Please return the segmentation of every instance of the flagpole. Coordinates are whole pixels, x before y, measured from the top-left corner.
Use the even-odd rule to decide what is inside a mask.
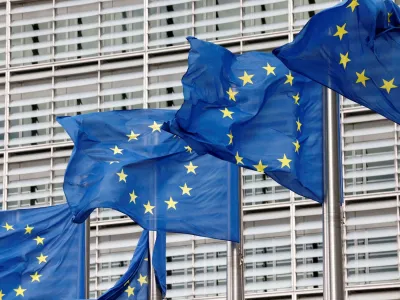
[[[241,168],[239,168],[239,191],[238,189],[239,197],[239,213],[240,235],[240,243],[227,242],[227,300],[244,300],[244,284],[243,261],[243,227],[242,223],[243,217],[242,202],[241,179]]]
[[[325,193],[323,210],[323,220],[324,262],[323,266],[324,286],[324,300],[344,300],[343,268],[342,255],[341,222],[340,199],[341,194],[340,179],[339,148],[339,126],[338,122],[339,102],[336,92],[324,87],[324,179],[325,185],[324,189]]]
[[[90,215],[85,222],[85,282],[85,298],[89,300],[90,294]]]
[[[155,279],[155,274],[152,262],[153,256],[154,247],[157,233],[154,231],[149,231],[149,248],[150,258],[149,256],[150,267],[149,290],[149,300],[162,300],[162,296],[160,291],[157,287],[156,278]]]

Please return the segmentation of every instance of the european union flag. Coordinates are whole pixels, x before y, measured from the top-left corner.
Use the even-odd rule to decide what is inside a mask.
[[[67,300],[84,298],[85,244],[85,234],[84,225],[72,223],[72,215],[67,204],[49,207],[8,211],[0,211],[0,299],[28,299],[47,300],[62,299]]]
[[[398,87],[400,83],[400,32],[398,28],[400,24],[400,9],[392,0],[349,0],[329,9],[323,11],[313,17],[295,39],[294,42],[274,50],[274,54],[288,67],[334,90],[348,98],[377,112],[391,120],[400,123],[400,91]]]
[[[225,162],[208,155],[199,156],[181,139],[161,130],[162,123],[174,116],[175,112],[168,110],[133,110],[131,111],[117,111],[58,118],[59,123],[64,127],[74,142],[75,146],[65,174],[64,191],[68,202],[73,213],[75,222],[82,223],[94,208],[101,207],[115,209],[127,215],[147,230],[184,233],[226,240],[239,241],[239,224],[238,219],[239,205],[238,168],[234,165]]]
[[[166,278],[167,274],[166,267],[166,232],[158,231],[156,234],[156,240],[154,246],[152,260],[153,267],[155,274],[155,278],[159,288],[160,288],[162,295],[165,296],[167,289]]]
[[[122,300],[127,299],[144,300],[148,300],[148,284],[150,271],[149,258],[149,231],[144,230],[140,238],[129,267],[125,274],[120,278],[113,288],[109,290],[98,299],[101,300],[115,300],[113,299]]]
[[[125,274],[120,278],[113,288],[109,290],[98,299],[100,300],[122,300],[127,299],[144,300],[148,300],[148,286],[150,273],[149,238],[149,232],[145,229],[140,238],[129,267]],[[166,293],[166,236],[165,232],[157,232],[157,237],[153,252],[153,256],[152,261],[157,283],[164,297]]]
[[[220,46],[188,37],[191,47],[189,54],[188,69],[182,80],[185,101],[172,121],[165,124],[163,129],[180,136],[198,153],[208,153],[241,166],[266,174],[282,185],[303,196],[322,202],[323,198],[322,169],[323,163],[322,150],[323,146],[322,133],[322,87],[308,79],[287,69],[276,57],[269,53],[250,52],[240,55],[236,55]]]

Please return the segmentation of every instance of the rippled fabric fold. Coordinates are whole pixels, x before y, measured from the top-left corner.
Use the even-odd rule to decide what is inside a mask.
[[[72,215],[67,204],[57,205],[57,206],[7,211],[0,211],[0,299],[14,299],[18,298],[30,300],[52,300],[57,299],[64,300],[79,299],[84,297],[85,251],[85,224],[76,224],[72,222]]]
[[[95,208],[111,208],[126,214],[145,229],[159,231],[184,233],[226,240],[239,241],[239,235],[238,210],[239,212],[238,170],[236,166],[208,155],[198,155],[181,139],[161,130],[162,122],[173,118],[175,112],[168,110],[130,110],[88,114],[72,117],[56,118],[73,139],[75,146],[66,171],[64,181],[64,191],[74,217],[74,222],[83,222]]]
[[[348,98],[378,113],[395,122],[400,124],[400,104],[398,100],[400,96],[400,55],[400,8],[391,0],[349,0],[321,12],[314,16],[292,42],[276,49],[272,52],[288,67],[334,90]]]
[[[191,47],[188,60],[188,69],[182,80],[184,96],[184,102],[172,121],[164,123],[163,129],[181,137],[198,153],[207,153],[245,168],[266,174],[277,182],[298,194],[323,203],[322,110],[322,86],[301,75],[288,70],[276,57],[269,53],[251,52],[237,55],[222,47],[190,37],[188,38]]]

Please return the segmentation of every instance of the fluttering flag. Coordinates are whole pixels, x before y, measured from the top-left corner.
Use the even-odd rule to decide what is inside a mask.
[[[80,223],[97,207],[112,208],[124,213],[147,230],[184,233],[239,242],[239,178],[237,166],[225,162],[208,155],[198,155],[181,139],[161,130],[162,123],[172,118],[176,112],[168,110],[132,110],[130,111],[117,111],[58,118],[58,122],[64,127],[74,142],[75,146],[66,171],[64,181],[64,192],[74,216],[74,221]]]
[[[76,224],[72,222],[72,215],[67,204],[50,207],[4,211],[0,211],[0,299],[55,300],[53,299],[67,300],[84,298],[85,290],[84,284],[85,268],[85,235],[84,224]]]
[[[117,281],[115,285],[100,297],[99,300],[123,300],[127,299],[144,300],[148,300],[148,295],[150,276],[150,266],[149,239],[149,232],[144,230],[139,240],[132,259],[128,269],[122,277]],[[163,297],[165,297],[166,293],[166,236],[165,232],[157,232],[157,236],[153,251],[152,261],[158,288],[159,288]]]
[[[120,278],[113,288],[109,290],[98,299],[100,300],[122,300],[127,299],[144,300],[148,300],[148,289],[150,269],[149,243],[149,232],[144,229],[140,238],[129,267],[125,274]]]
[[[162,128],[181,137],[198,153],[207,153],[240,166],[267,174],[277,182],[298,194],[323,203],[322,108],[322,87],[311,80],[289,70],[274,56],[270,53],[251,52],[236,56],[223,47],[189,37],[191,47],[188,62],[188,69],[182,80],[184,96],[184,102],[173,120],[164,124]]]
[[[167,295],[166,294],[167,288],[166,278],[167,274],[166,265],[166,233],[159,230],[156,234],[156,239],[153,251],[152,263],[155,274],[155,278],[157,282],[159,288],[163,296]]]
[[[400,123],[400,67],[400,33],[399,29],[400,21],[400,10],[396,3],[390,0],[349,0],[315,15],[292,42],[272,51],[287,67],[312,79],[336,91],[349,99],[369,108],[391,120]]]

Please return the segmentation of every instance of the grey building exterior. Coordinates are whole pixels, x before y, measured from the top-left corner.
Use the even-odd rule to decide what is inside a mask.
[[[55,120],[56,116],[122,109],[145,108],[178,108],[183,100],[180,78],[186,70],[188,46],[184,38],[189,35],[218,43],[237,53],[249,51],[268,51],[291,40],[313,14],[336,3],[336,1],[300,0],[78,0],[4,1],[0,2],[0,175],[2,181],[0,204],[3,210],[51,205],[65,202],[62,189],[63,176],[73,145]],[[399,126],[346,99],[341,99],[342,168],[345,200],[343,206],[343,251],[346,300],[400,300],[400,257]],[[321,208],[318,204],[294,194],[265,176],[250,170],[243,170],[242,198],[244,209],[245,287],[246,299],[305,300],[322,299],[322,231]],[[226,281],[226,243],[214,240],[179,234],[169,234],[167,241],[168,299],[225,299]],[[126,270],[141,231],[140,227],[116,211],[98,210],[91,216],[91,297],[97,297],[109,288]]]

